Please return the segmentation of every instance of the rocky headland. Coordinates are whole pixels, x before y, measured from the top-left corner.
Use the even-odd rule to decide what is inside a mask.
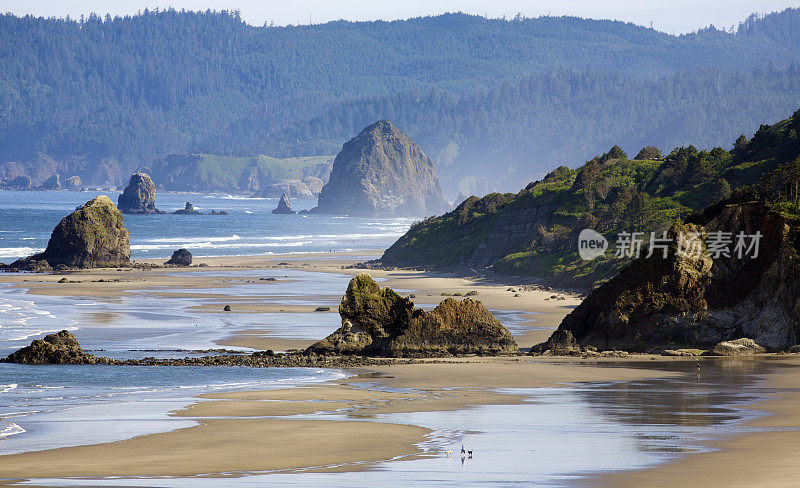
[[[138,172],[132,175],[127,186],[118,198],[118,206],[121,212],[127,214],[160,214],[165,213],[155,208],[155,200],[156,188],[150,176],[145,173]]]
[[[721,203],[711,207],[688,223],[672,227],[668,233],[673,238],[665,258],[661,250],[648,257],[642,256],[608,282],[597,288],[565,318],[551,338],[562,349],[590,346],[599,350],[618,349],[641,351],[676,350],[682,348],[718,349],[717,353],[724,351],[765,349],[769,351],[785,350],[797,344],[800,333],[800,259],[798,255],[800,223],[789,219],[758,202]],[[681,231],[685,235],[697,234],[703,239],[702,251],[696,254],[677,252],[677,237]],[[759,236],[757,255],[744,256],[735,251],[736,235]],[[719,235],[733,236],[728,254],[717,254],[709,237]],[[743,338],[751,339],[754,344],[749,346]],[[718,343],[733,341],[733,345]]]
[[[12,271],[24,270],[35,271],[51,268],[79,268],[124,267],[130,266],[130,245],[129,234],[123,223],[122,213],[107,196],[101,195],[89,201],[61,220],[52,233],[45,251],[0,268]]]
[[[317,206],[312,212],[340,215],[398,217],[418,217],[443,213],[447,210],[448,204],[442,193],[435,164],[412,139],[386,119],[365,128],[355,137],[346,143],[334,161],[330,179],[321,190]]]

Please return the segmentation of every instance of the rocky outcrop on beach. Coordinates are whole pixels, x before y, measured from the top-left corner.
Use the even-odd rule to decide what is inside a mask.
[[[196,210],[195,210],[193,206],[190,202],[186,202],[185,205],[184,209],[180,209],[173,212],[172,211],[173,214],[184,215],[199,215],[202,213]]]
[[[64,266],[74,268],[121,267],[130,265],[130,244],[128,230],[124,227],[122,214],[107,196],[101,195],[79,207],[72,213],[61,220],[52,233],[45,251],[8,265],[3,269],[12,270],[24,270],[33,267],[38,270],[48,267]]]
[[[192,263],[192,256],[190,252],[185,248],[181,248],[173,252],[172,256],[169,260],[165,262],[166,265],[183,266],[190,266]]]
[[[43,190],[62,190],[62,185],[59,173],[57,173],[51,176],[44,181],[39,188]]]
[[[296,213],[291,207],[290,201],[286,194],[283,194],[280,199],[277,208],[273,209],[271,213],[274,214],[294,214]]]
[[[402,297],[388,287],[382,288],[367,274],[360,274],[352,279],[339,307],[342,326],[332,334],[308,348],[308,352],[323,354],[350,354],[393,357],[432,357],[469,354],[492,355],[518,353],[518,348],[510,333],[481,302],[470,299],[459,301],[448,298],[430,312],[415,308],[410,299]]]
[[[314,212],[332,214],[360,216],[407,217],[428,216],[445,212],[449,206],[440,189],[436,165],[413,140],[388,121],[382,120],[364,129],[355,137],[346,143],[334,161],[329,181],[322,189]]]
[[[139,366],[229,366],[252,367],[305,367],[328,368],[351,368],[392,364],[392,360],[351,355],[345,356],[320,355],[299,351],[292,351],[285,353],[276,353],[270,350],[255,352],[251,354],[224,354],[197,356],[181,358],[163,358],[147,357],[139,359],[121,360],[92,355],[83,351],[75,336],[65,330],[55,334],[51,334],[40,340],[34,340],[31,345],[20,349],[0,361],[7,363],[34,364],[134,365]]]
[[[132,175],[127,186],[118,198],[118,204],[120,211],[126,214],[156,214],[165,213],[155,208],[155,199],[156,189],[154,184],[149,175],[139,172]]]
[[[60,333],[46,335],[42,340],[34,340],[31,345],[18,350],[7,357],[3,362],[26,364],[95,364],[108,362],[108,358],[99,358],[85,352],[81,348],[75,336],[63,329]]]
[[[772,350],[782,350],[797,344],[800,337],[800,259],[797,246],[800,223],[789,220],[759,202],[729,204],[723,203],[711,207],[690,223],[674,227],[670,230],[671,244],[664,258],[661,249],[648,258],[645,253],[607,283],[597,288],[563,320],[555,335],[569,331],[581,346],[591,345],[601,349],[619,349],[645,351],[685,347],[712,348],[720,342],[747,337],[757,346]],[[740,232],[745,237],[759,235],[757,255],[735,252],[736,240]],[[699,253],[677,252],[680,232],[685,236],[698,235],[703,242]],[[728,255],[709,251],[710,236],[721,236],[731,239]],[[752,239],[742,241],[749,247]]]

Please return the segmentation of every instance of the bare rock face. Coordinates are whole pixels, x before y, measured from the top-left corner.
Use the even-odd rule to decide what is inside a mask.
[[[192,256],[190,252],[185,248],[181,248],[173,252],[171,258],[164,263],[168,265],[185,266],[190,266],[192,263]]]
[[[285,193],[281,197],[278,204],[277,208],[273,209],[271,213],[274,214],[293,214],[297,213],[291,208],[291,205],[289,199]]]
[[[286,195],[292,198],[313,198],[314,194],[306,183],[300,180],[294,179],[296,180],[284,180],[280,182],[267,185],[262,188],[257,194],[259,197],[268,198],[274,198]]]
[[[78,191],[82,190],[83,186],[82,179],[78,176],[73,176],[67,179],[66,189],[74,191]]]
[[[41,184],[40,188],[44,190],[61,190],[62,186],[60,175],[57,173],[48,178]]]
[[[352,279],[339,307],[342,327],[324,339],[311,346],[309,352],[324,354],[349,354],[400,357],[446,356],[464,354],[491,355],[517,353],[518,349],[510,333],[481,302],[469,299],[458,301],[448,298],[430,312],[415,308],[411,300],[402,297],[389,288],[382,288],[367,274],[361,274]]]
[[[114,267],[130,266],[130,244],[128,231],[123,224],[122,214],[107,196],[101,195],[88,202],[63,219],[55,228],[44,252],[30,257],[28,261],[46,261],[51,266],[62,265],[79,268]]]
[[[449,206],[441,191],[435,164],[413,140],[388,121],[382,120],[362,130],[360,134],[346,143],[335,159],[329,181],[322,189],[314,212],[330,214],[344,214],[356,216],[411,217],[427,216],[446,212]]]
[[[618,276],[596,289],[562,321],[558,331],[569,330],[581,345],[592,345],[600,349],[621,349],[641,351],[686,348],[711,348],[720,342],[748,336],[766,350],[781,350],[796,344],[800,335],[800,257],[795,247],[800,235],[800,226],[758,203],[721,204],[711,207],[693,223],[670,230],[672,236],[681,231],[699,233],[705,242],[702,252],[695,256],[676,255],[674,241],[665,259],[658,250],[649,258],[642,257],[620,272]],[[757,257],[741,258],[733,251],[728,255],[710,255],[707,248],[709,234],[717,232],[749,235],[761,234]]]
[[[118,198],[119,209],[124,213],[129,214],[159,214],[163,212],[155,208],[155,199],[156,189],[149,175],[145,173],[134,173],[131,177],[127,186]]]
[[[26,364],[94,364],[98,362],[98,358],[82,350],[75,336],[65,329],[58,333],[45,336],[43,340],[34,340],[31,345],[18,350],[7,357],[3,362]]]

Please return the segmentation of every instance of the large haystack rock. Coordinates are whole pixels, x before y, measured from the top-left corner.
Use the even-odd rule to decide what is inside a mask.
[[[158,214],[165,213],[155,208],[155,199],[156,189],[154,184],[149,175],[142,173],[134,173],[131,177],[128,184],[118,199],[119,210],[126,214]]]
[[[329,181],[322,189],[314,212],[332,214],[360,216],[409,217],[427,216],[446,212],[449,206],[441,191],[435,164],[413,140],[388,121],[382,120],[362,130],[360,134],[346,143],[335,159]]]
[[[411,300],[400,296],[388,287],[382,288],[367,274],[361,274],[352,279],[339,307],[343,327],[308,348],[310,352],[325,354],[355,354],[373,356],[406,357],[441,356],[468,354],[492,355],[518,353],[518,348],[510,333],[481,302],[469,299],[458,301],[448,298],[430,312],[415,308]]]

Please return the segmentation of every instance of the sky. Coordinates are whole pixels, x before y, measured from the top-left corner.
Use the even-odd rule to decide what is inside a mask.
[[[116,0],[112,2],[105,0],[0,0],[0,12],[9,12],[14,14],[79,18],[92,12],[102,15],[130,15],[147,8],[168,8],[195,10],[239,10],[244,20],[250,24],[259,26],[271,22],[277,25],[319,23],[338,19],[357,20],[390,20],[460,11],[495,18],[506,16],[510,18],[519,13],[530,18],[545,15],[571,15],[589,18],[622,20],[653,27],[664,32],[677,34],[689,32],[712,24],[719,28],[734,26],[753,12],[766,13],[782,10],[788,7],[800,7],[800,0],[557,0],[399,0],[393,1],[369,0]]]

